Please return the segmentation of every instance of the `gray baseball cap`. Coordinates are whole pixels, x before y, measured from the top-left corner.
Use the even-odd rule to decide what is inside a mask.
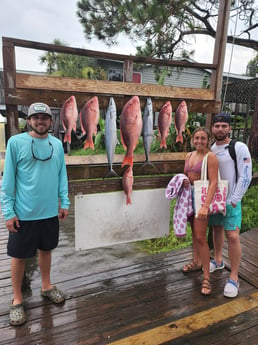
[[[46,114],[50,116],[52,119],[52,114],[50,109],[48,105],[44,103],[38,102],[30,105],[28,111],[28,117],[30,117],[35,114]]]

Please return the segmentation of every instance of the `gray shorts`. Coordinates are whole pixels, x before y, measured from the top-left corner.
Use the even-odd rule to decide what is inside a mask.
[[[27,258],[34,257],[36,254],[38,249],[46,251],[49,251],[57,247],[59,238],[59,220],[57,216],[45,219],[29,221],[23,221],[19,220],[20,227],[16,233],[12,232],[9,232],[9,237],[7,247],[7,255],[17,258]]]

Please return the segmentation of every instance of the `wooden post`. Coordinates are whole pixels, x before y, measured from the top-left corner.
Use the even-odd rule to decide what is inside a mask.
[[[231,0],[221,0],[219,8],[217,28],[213,59],[213,63],[217,65],[216,70],[212,71],[211,78],[211,83],[210,87],[214,92],[215,99],[217,102],[221,102],[221,95],[223,75],[224,64],[226,47],[227,40],[227,36],[229,17],[231,5]],[[212,114],[207,114],[206,125],[209,129],[211,126]]]
[[[125,60],[124,63],[124,81],[127,82],[132,82],[133,80],[133,60]]]
[[[7,141],[9,137],[19,132],[18,115],[18,110],[17,105],[12,104],[12,100],[16,97],[16,70],[15,55],[14,44],[7,39],[3,39],[3,56],[4,76],[5,94],[5,98],[7,117]]]
[[[243,142],[247,144],[248,140],[248,122],[250,110],[250,98],[248,98],[247,103],[247,107],[245,115],[245,124],[243,138]]]
[[[220,0],[217,28],[213,59],[213,63],[217,65],[216,70],[212,71],[210,88],[214,91],[214,97],[217,102],[221,102],[221,92],[222,88],[223,74],[225,55],[227,39],[228,24],[231,5],[231,0]],[[212,114],[208,113],[206,119],[206,127],[211,129],[212,121]],[[209,232],[208,236],[209,242],[209,247],[213,249],[212,232],[212,227],[209,227]]]

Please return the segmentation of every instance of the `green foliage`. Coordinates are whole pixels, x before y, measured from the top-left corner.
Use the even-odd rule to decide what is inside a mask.
[[[46,64],[46,68],[47,73],[54,76],[67,77],[77,78],[92,79],[96,79],[101,80],[106,79],[106,72],[100,67],[96,65],[95,59],[89,57],[70,54],[52,52],[48,52],[41,56],[40,57],[40,64]],[[58,39],[53,40],[53,44],[60,46],[67,45],[66,43],[62,42]]]
[[[247,69],[247,75],[251,77],[256,77],[256,76],[258,72],[258,54],[256,54],[256,56],[248,62]]]
[[[205,74],[204,78],[203,76],[202,88],[209,89],[210,87],[209,77],[208,74]]]
[[[153,140],[151,146],[150,153],[169,152],[182,152],[191,150],[191,134],[195,128],[199,125],[204,126],[206,121],[204,116],[191,113],[190,112],[189,117],[187,124],[186,131],[183,135],[184,139],[184,144],[176,143],[176,136],[177,136],[175,127],[173,123],[170,127],[168,136],[166,140],[167,144],[167,149],[163,148],[160,148],[160,137],[159,130],[155,129],[153,132]],[[69,154],[72,155],[87,155],[102,154],[106,153],[105,148],[105,122],[103,118],[100,118],[99,123],[100,130],[95,137],[94,142],[94,151],[90,149],[72,149]],[[118,143],[119,143],[116,147],[115,154],[121,154],[126,152],[122,145],[120,130],[118,128],[117,133]],[[142,136],[140,136],[136,147],[133,153],[139,153],[141,154],[145,152],[144,149],[143,140]]]
[[[242,222],[241,233],[242,233],[258,226],[258,204],[257,200],[258,190],[258,186],[253,186],[248,189],[248,190],[242,200]]]
[[[175,236],[173,226],[173,211],[176,201],[172,199],[171,203],[170,208],[170,229],[169,234],[167,237],[163,237],[159,238],[140,241],[137,244],[139,250],[146,253],[150,253],[155,254],[153,253],[167,252],[172,250],[177,249],[188,247],[192,244],[192,236],[191,229],[189,225],[187,227],[187,235],[181,238]]]
[[[253,158],[252,163],[253,173],[258,172],[258,161],[254,159]]]
[[[96,38],[103,41],[109,45],[116,45],[120,34],[123,33],[135,43],[141,41],[143,46],[137,47],[138,55],[171,60],[177,58],[188,58],[193,52],[189,52],[190,40],[194,35],[203,34],[215,38],[216,34],[216,28],[219,5],[219,1],[187,0],[189,1],[154,0],[150,1],[146,0],[127,0],[121,1],[107,0],[103,1],[95,0],[79,0],[77,3],[77,14],[82,25],[87,39]],[[241,23],[236,33],[234,41],[235,45],[241,45],[252,48],[252,40],[249,39],[256,28],[256,22],[258,10],[253,0],[239,0],[238,2],[232,1],[230,17],[238,17]],[[245,32],[248,38],[239,38],[240,32]]]
[[[170,209],[170,229],[169,236],[165,237],[147,240],[137,242],[138,249],[143,252],[150,253],[154,254],[155,253],[167,252],[173,250],[188,247],[192,244],[192,237],[191,228],[189,224],[187,226],[187,232],[186,236],[181,238],[177,238],[174,233],[173,224],[173,214],[174,206],[177,201],[172,199]],[[257,200],[258,190],[258,186],[254,186],[249,188],[242,201],[242,222],[241,233],[242,233],[258,226],[258,204]]]

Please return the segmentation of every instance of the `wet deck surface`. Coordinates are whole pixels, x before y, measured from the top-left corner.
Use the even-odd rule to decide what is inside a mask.
[[[67,299],[63,305],[57,306],[40,297],[40,278],[36,258],[27,261],[27,279],[32,291],[25,293],[24,304],[28,321],[23,326],[11,327],[8,320],[9,308],[8,304],[12,296],[10,273],[10,259],[6,255],[7,231],[1,214],[0,219],[0,344],[60,344],[64,345],[79,344],[143,344],[147,345],[168,344],[247,344],[258,345],[258,292],[257,288],[258,266],[258,228],[241,235],[243,255],[240,272],[240,293],[236,299],[230,300],[223,297],[223,288],[229,273],[228,268],[215,272],[211,276],[214,295],[207,297],[200,295],[201,271],[184,275],[181,270],[182,266],[192,258],[191,248],[184,249],[156,255],[137,253],[133,244],[129,244],[78,252],[74,252],[74,223],[73,208],[71,208],[69,219],[61,224],[60,244],[53,254],[52,275],[52,282],[65,291]],[[224,260],[228,262],[226,249]]]

